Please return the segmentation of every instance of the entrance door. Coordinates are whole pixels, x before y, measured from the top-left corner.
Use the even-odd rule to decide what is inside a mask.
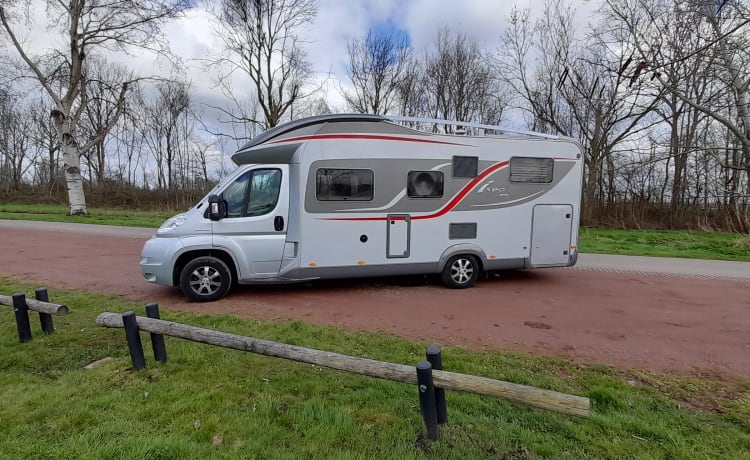
[[[531,257],[531,264],[535,266],[554,265],[565,265],[569,262],[572,225],[572,216],[573,210],[571,205],[535,205],[533,212]]]
[[[227,217],[212,224],[214,246],[226,248],[232,252],[237,260],[241,278],[263,274],[273,275],[279,272],[286,239],[289,202],[289,186],[288,165],[264,165],[248,171],[240,176],[223,191],[222,196],[227,203]]]
[[[387,215],[387,258],[408,258],[410,250],[410,215],[400,214]]]

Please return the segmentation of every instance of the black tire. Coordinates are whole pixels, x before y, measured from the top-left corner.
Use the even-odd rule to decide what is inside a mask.
[[[449,288],[458,289],[468,288],[473,286],[478,278],[480,270],[479,263],[476,257],[472,255],[457,255],[451,257],[447,262],[444,267],[441,278],[443,283]]]
[[[180,287],[184,295],[191,300],[199,302],[205,302],[218,300],[227,294],[232,285],[232,276],[231,271],[227,265],[221,260],[217,258],[209,256],[205,256],[194,259],[184,266],[180,275]]]

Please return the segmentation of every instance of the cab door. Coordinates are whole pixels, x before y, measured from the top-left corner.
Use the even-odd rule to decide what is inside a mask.
[[[238,266],[239,278],[272,276],[279,272],[286,240],[289,206],[289,182],[288,165],[262,165],[245,172],[223,190],[222,196],[227,206],[227,216],[220,220],[212,223],[213,239],[213,247],[227,249],[233,256]]]

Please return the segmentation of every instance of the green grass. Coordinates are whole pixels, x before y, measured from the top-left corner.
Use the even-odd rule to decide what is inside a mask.
[[[33,342],[18,344],[11,307],[0,307],[0,448],[2,459],[295,458],[456,458],[642,458],[729,459],[750,458],[750,382],[727,379],[683,377],[578,365],[564,360],[507,352],[477,353],[453,347],[443,349],[445,369],[497,378],[590,397],[594,408],[589,419],[566,416],[491,398],[448,391],[449,424],[442,428],[439,442],[424,441],[416,387],[167,337],[168,362],[160,365],[147,355],[148,370],[132,371],[122,329],[99,328],[93,321],[100,311],[143,311],[142,307],[113,296],[50,290],[51,300],[69,305],[71,314],[55,319],[56,333],[45,337],[35,320]],[[348,333],[332,327],[315,326],[301,322],[260,322],[228,316],[205,316],[161,310],[163,318],[236,333],[410,365],[422,359],[425,345],[375,333]],[[31,286],[0,278],[0,293],[33,292]],[[115,359],[90,371],[82,368],[87,362],[109,356]],[[141,335],[146,349],[150,350],[147,333]],[[213,446],[214,437],[221,437],[221,445]]]
[[[742,261],[750,261],[750,236],[732,233],[712,232],[633,230],[625,230],[590,228],[583,228],[580,232],[579,246],[582,253],[592,253],[669,257]]]
[[[90,216],[67,216],[68,207],[64,205],[38,205],[16,204],[0,204],[0,219],[80,223],[157,228],[168,218],[177,213],[173,212],[99,208],[89,208]]]
[[[590,228],[582,228],[580,233],[579,248],[583,253],[593,253],[650,256],[745,261],[750,261],[750,236],[732,233],[675,231],[625,230]],[[67,207],[58,205],[36,205],[0,204],[0,219],[31,220],[59,222],[67,222],[156,228],[177,212],[90,208],[90,216],[66,216]]]

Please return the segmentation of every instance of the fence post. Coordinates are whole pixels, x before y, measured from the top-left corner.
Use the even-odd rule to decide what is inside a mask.
[[[52,315],[40,312],[39,316],[42,329],[43,332],[49,334],[54,332],[54,328]],[[48,292],[46,288],[39,288],[35,290],[35,296],[36,300],[45,302],[49,302]]]
[[[122,318],[129,350],[134,370],[144,369],[146,366],[145,358],[138,327],[135,312],[129,311],[122,314]]]
[[[437,413],[434,388],[432,377],[432,366],[429,361],[420,361],[416,366],[420,405],[423,418],[427,431],[427,438],[431,440],[437,440],[439,436],[437,418]]]
[[[150,333],[151,342],[155,360],[163,363],[167,361],[167,356],[164,338],[162,334]],[[157,303],[150,303],[145,306],[147,317],[156,319],[160,319],[159,308]]]
[[[20,344],[21,343],[29,342],[32,338],[28,314],[28,307],[27,307],[25,294],[21,293],[15,293],[12,297]]]
[[[435,395],[437,415],[437,421],[439,424],[443,424],[447,423],[447,409],[444,389],[436,387],[435,390]],[[426,358],[432,364],[432,369],[439,370],[443,370],[441,354],[441,350],[439,347],[432,345],[426,351]]]

